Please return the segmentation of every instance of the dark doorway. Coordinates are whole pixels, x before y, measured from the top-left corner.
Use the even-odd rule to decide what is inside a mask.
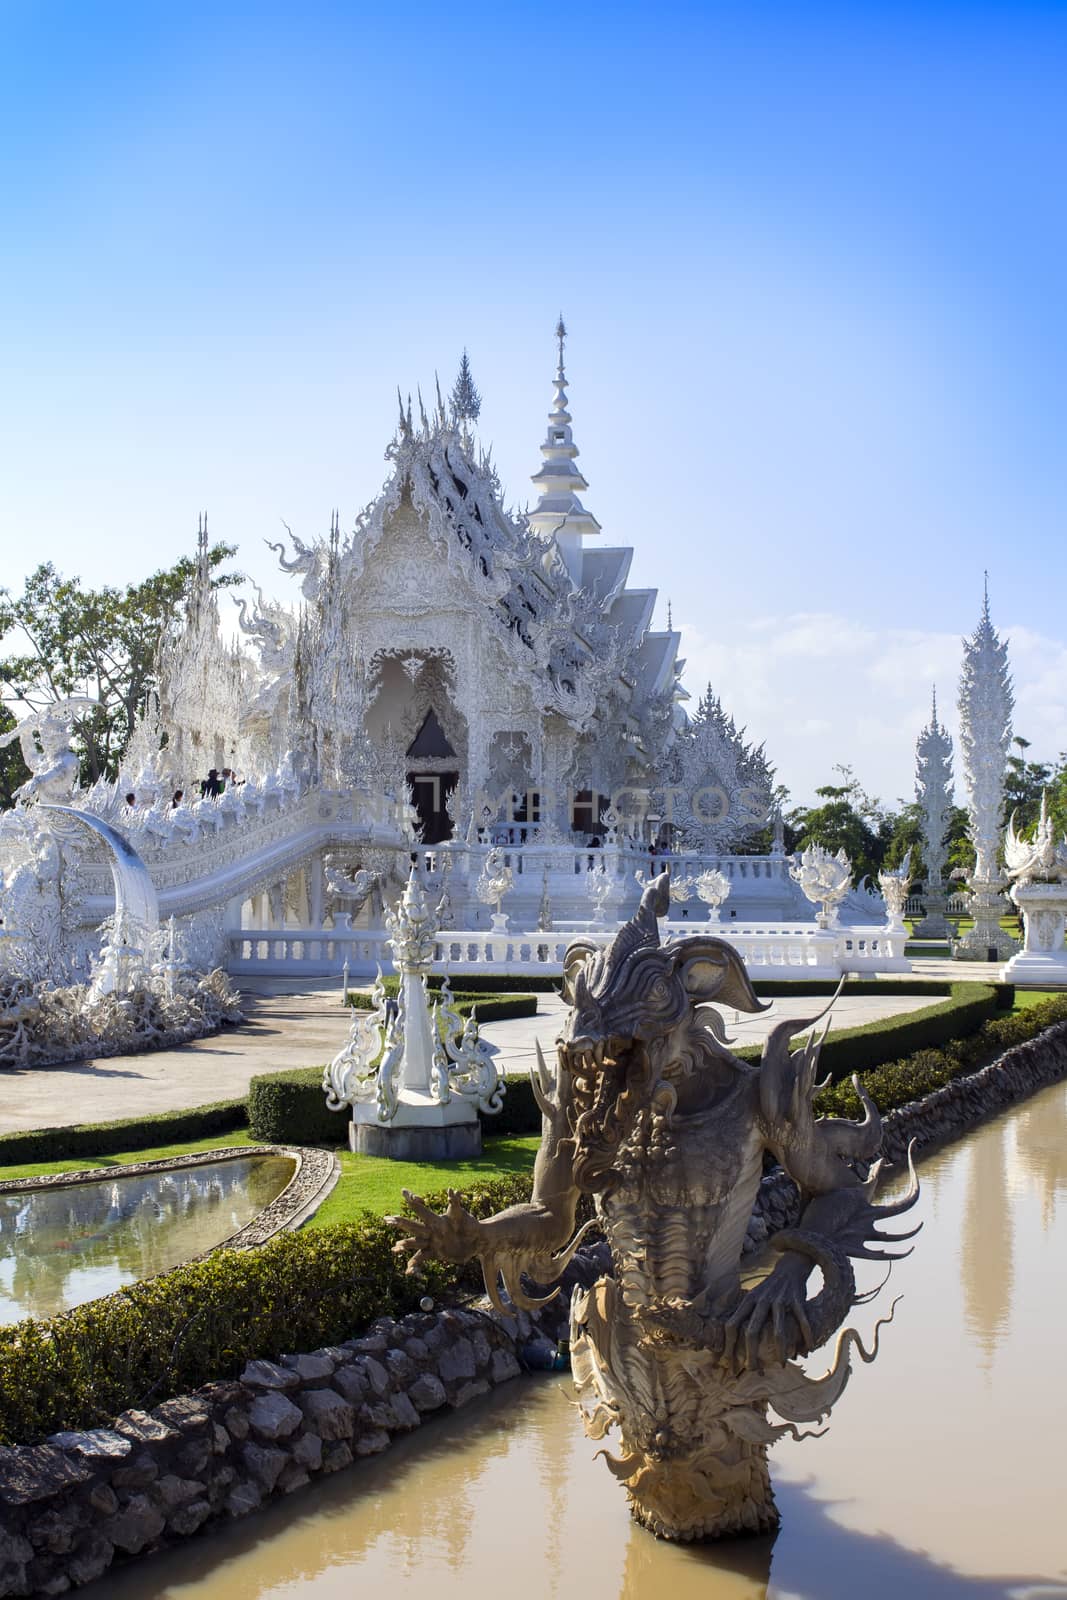
[[[446,802],[455,790],[458,780],[458,772],[424,773],[408,771],[407,780],[422,831],[422,842],[427,845],[434,845],[452,838],[453,834],[452,822],[446,810]]]

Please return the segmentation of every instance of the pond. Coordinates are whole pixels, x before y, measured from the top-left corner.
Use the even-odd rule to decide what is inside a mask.
[[[294,1161],[286,1156],[260,1155],[134,1175],[118,1167],[105,1178],[63,1187],[0,1193],[0,1324],[28,1317],[47,1317],[170,1268],[215,1246],[246,1225],[285,1188],[294,1172]]]
[[[530,1378],[507,1385],[469,1410],[431,1423],[378,1459],[327,1479],[246,1521],[102,1579],[110,1600],[340,1600],[400,1587],[406,1600],[496,1600],[503,1584],[516,1600],[767,1600],[972,1600],[1046,1600],[1067,1595],[1067,1517],[1064,1506],[1067,1403],[1062,1350],[1067,1304],[1067,1087],[1060,1084],[927,1162],[921,1167],[923,1229],[914,1256],[898,1264],[877,1306],[859,1308],[854,1321],[866,1335],[897,1293],[904,1295],[873,1366],[859,1365],[822,1439],[776,1446],[771,1463],[783,1523],[775,1539],[697,1547],[664,1545],[630,1523],[623,1494],[580,1429],[563,1378]],[[811,1370],[824,1370],[825,1355],[810,1358]]]

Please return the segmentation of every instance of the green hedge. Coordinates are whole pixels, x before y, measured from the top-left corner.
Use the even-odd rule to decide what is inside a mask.
[[[1067,1017],[1067,995],[1059,995],[1017,1013],[986,1020],[975,1033],[951,1041],[939,1049],[921,1049],[903,1059],[886,1063],[863,1074],[863,1085],[883,1114],[920,1098],[953,1080],[976,1070],[1010,1048],[1029,1039]],[[853,1117],[861,1113],[860,1101],[850,1082],[838,1082],[821,1093],[814,1102],[819,1113]]]
[[[918,1011],[880,1019],[852,1028],[832,1032],[822,1045],[819,1069],[836,1081],[922,1049],[936,1048],[952,1040],[975,1032],[1001,1008],[995,986],[978,983],[953,983],[947,999]],[[736,1054],[753,1062],[760,1058],[763,1046],[753,1045],[740,1048]]]
[[[287,1070],[253,1078],[250,1083],[246,1102],[249,1131],[256,1140],[269,1143],[335,1146],[348,1142],[348,1116],[342,1111],[332,1112],[327,1109],[323,1087],[324,1066]]]
[[[455,983],[473,982],[476,987],[462,991],[469,994],[510,994],[515,992],[516,982],[521,981],[523,993],[560,993],[562,979],[558,977],[523,973],[519,975],[474,973],[461,975],[449,980]],[[364,1008],[371,1007],[370,991],[350,990],[347,997],[347,1004]],[[382,982],[387,995],[394,996],[398,993],[400,980],[396,974],[383,977]],[[433,974],[427,977],[427,986],[430,991],[440,990],[445,975]]]
[[[0,1168],[80,1158],[94,1159],[98,1157],[222,1135],[243,1127],[246,1122],[245,1100],[229,1100],[191,1109],[157,1113],[147,1116],[93,1125],[86,1124],[13,1133],[0,1136]]]
[[[459,1015],[465,1017],[475,1008],[480,1023],[537,1015],[537,998],[535,994],[510,993],[499,996],[488,995],[481,991],[455,991],[452,996],[453,1007]],[[361,993],[349,996],[348,1004],[355,1009],[368,1012],[373,1009],[372,996]]]
[[[361,1221],[303,1233],[282,1233],[258,1249],[242,1252],[222,1251],[46,1321],[26,1321],[0,1330],[0,1443],[33,1443],[60,1429],[100,1426],[130,1406],[148,1408],[209,1381],[237,1376],[248,1359],[317,1348],[359,1334],[374,1317],[413,1310],[424,1293],[440,1294],[456,1282],[455,1271],[431,1263],[419,1278],[405,1276],[403,1259],[392,1253],[397,1233],[368,1213]]]

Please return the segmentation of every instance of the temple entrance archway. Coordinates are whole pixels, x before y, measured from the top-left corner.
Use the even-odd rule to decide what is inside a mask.
[[[406,776],[411,799],[418,816],[423,844],[434,845],[453,838],[453,822],[448,812],[448,802],[457,787],[459,775],[457,771],[420,772],[411,769]]]

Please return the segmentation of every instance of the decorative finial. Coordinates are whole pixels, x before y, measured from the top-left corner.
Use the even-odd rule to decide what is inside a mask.
[[[563,318],[562,312],[560,312],[558,322],[555,331],[555,335],[558,342],[559,350],[559,366],[562,371],[564,360],[564,344],[567,334],[567,330]]]
[[[667,626],[668,632],[673,631],[672,612],[672,603],[670,598],[668,598],[667,605]]]
[[[476,422],[480,414],[481,406],[481,397],[473,381],[467,350],[464,348],[459,371],[450,396],[451,406],[454,417],[461,423],[468,426]]]
[[[938,724],[936,689],[936,683],[932,685],[932,708],[931,727],[936,728]]]
[[[984,617],[989,620],[989,578],[987,568],[984,572],[984,598],[983,607]]]

